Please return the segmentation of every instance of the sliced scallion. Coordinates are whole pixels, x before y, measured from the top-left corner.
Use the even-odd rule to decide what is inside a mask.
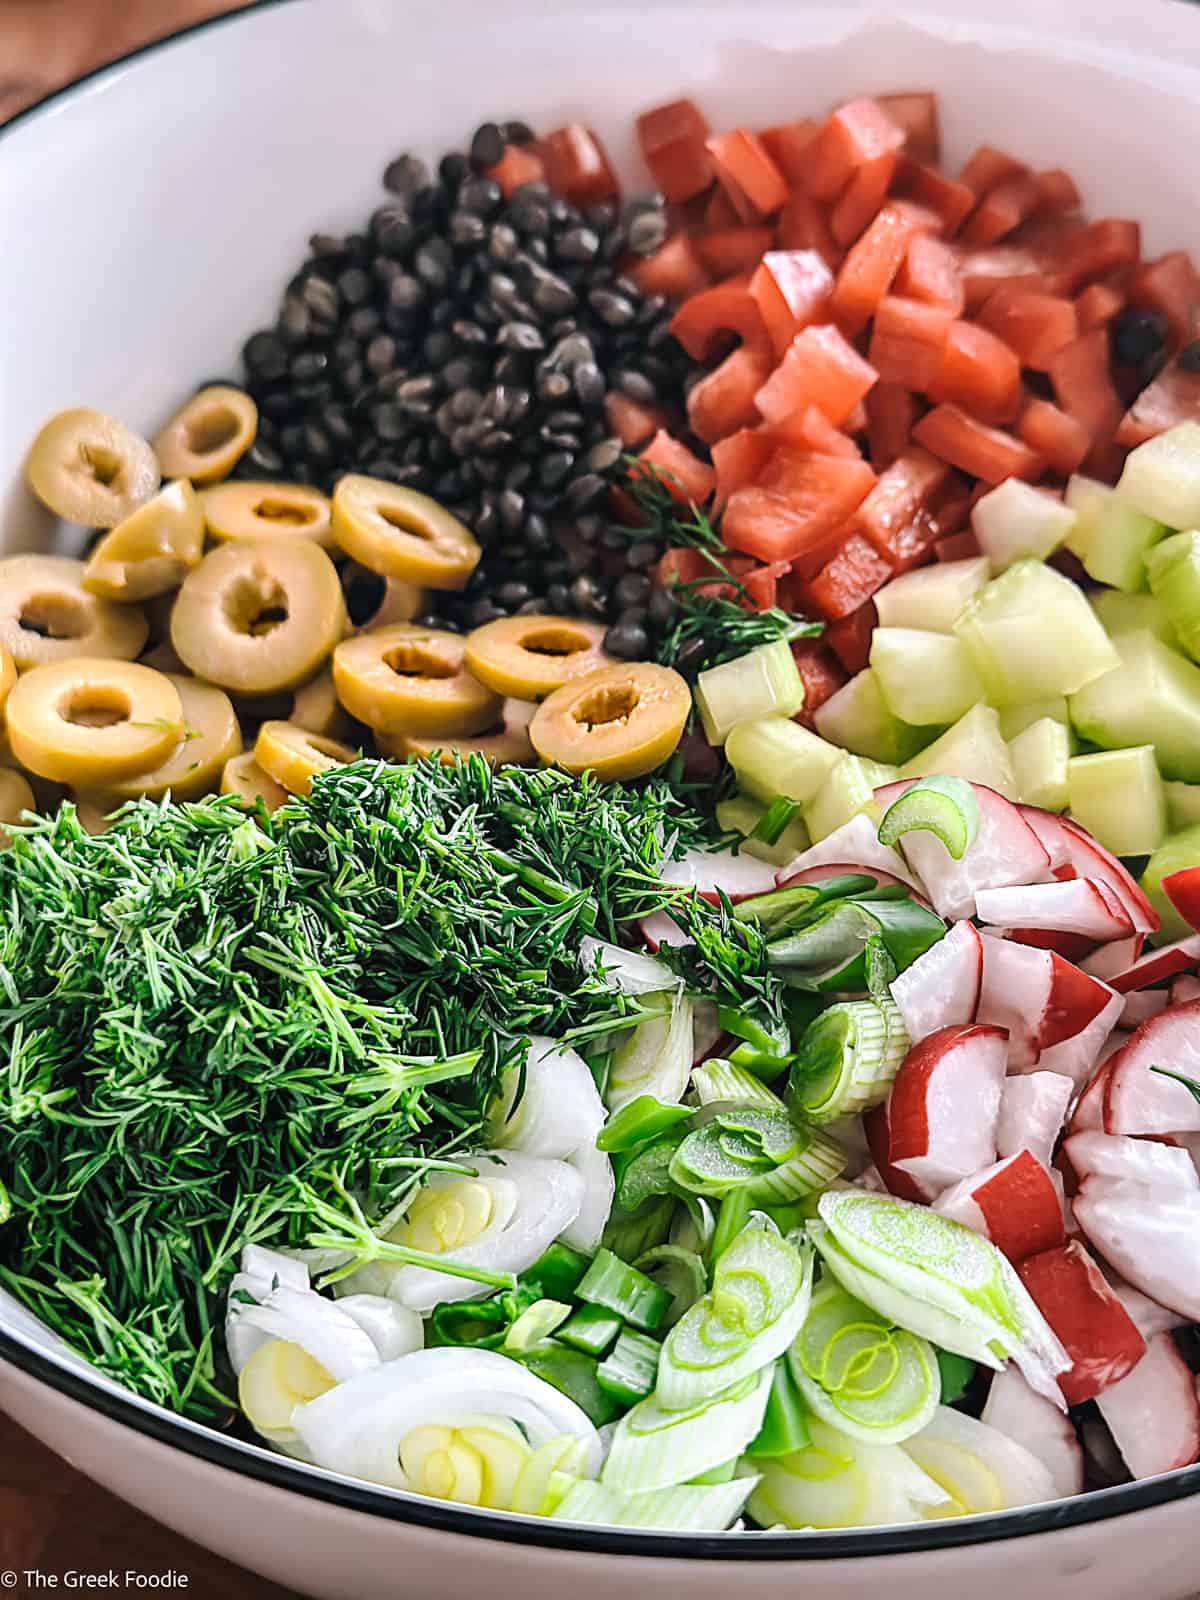
[[[979,829],[979,805],[969,782],[952,775],[940,774],[915,782],[891,805],[881,820],[877,834],[880,844],[894,846],[910,831],[929,831],[942,843],[953,859],[960,860],[976,837]]]
[[[788,1083],[788,1097],[795,1109],[814,1122],[825,1123],[858,1113],[885,1100],[910,1044],[898,1009],[892,1001],[863,999],[834,1003],[811,1024],[800,1039]]]
[[[623,1327],[622,1319],[615,1313],[597,1305],[586,1304],[576,1308],[554,1334],[557,1339],[596,1358],[602,1357],[615,1342]]]
[[[811,1442],[808,1408],[786,1358],[780,1358],[773,1369],[770,1393],[760,1430],[746,1450],[747,1456],[766,1458],[784,1456],[806,1448]]]
[[[503,1353],[522,1354],[555,1332],[571,1315],[571,1306],[551,1299],[540,1299],[525,1310],[510,1327],[501,1346]]]
[[[655,1386],[661,1348],[655,1340],[626,1328],[619,1336],[613,1348],[597,1370],[597,1380],[601,1388],[624,1404],[632,1405],[651,1394]]]
[[[711,1058],[693,1070],[692,1086],[701,1106],[717,1103],[728,1103],[756,1107],[770,1111],[784,1111],[783,1101],[752,1071],[722,1058]]]
[[[663,1244],[649,1249],[635,1260],[634,1265],[671,1294],[671,1303],[660,1326],[671,1328],[707,1290],[707,1276],[703,1261],[698,1254],[679,1245]]]
[[[627,1103],[611,1116],[596,1138],[597,1149],[611,1153],[623,1152],[651,1142],[692,1115],[690,1108],[675,1104],[665,1104],[652,1095],[641,1095]]]
[[[634,1406],[618,1423],[602,1473],[602,1482],[624,1490],[646,1492],[699,1477],[739,1456],[760,1431],[771,1385],[771,1370],[766,1369],[686,1410],[665,1410],[653,1395]]]
[[[652,1331],[660,1326],[669,1306],[671,1297],[667,1291],[605,1248],[601,1247],[576,1291],[577,1299],[600,1306],[616,1313],[636,1328]]]

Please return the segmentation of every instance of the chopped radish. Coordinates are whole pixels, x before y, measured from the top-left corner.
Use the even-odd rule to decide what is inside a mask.
[[[1165,989],[1146,990],[1134,991],[1125,995],[1121,1015],[1121,1025],[1127,1029],[1134,1029],[1165,1009],[1170,1002],[1170,995]]]
[[[1193,1321],[1200,1321],[1200,1195],[1193,1190],[1164,1193],[1160,1187],[1092,1175],[1084,1180],[1073,1202],[1075,1217],[1090,1243],[1127,1281],[1153,1299]]]
[[[1194,1079],[1200,1074],[1200,1000],[1167,1009],[1141,1025],[1109,1063],[1104,1103],[1104,1129],[1111,1134],[1160,1134],[1200,1132],[1200,1104],[1184,1085],[1150,1069],[1159,1065]]]
[[[955,924],[947,934],[894,979],[891,985],[892,998],[899,1009],[909,1038],[917,1041],[946,1026],[966,1024],[974,1020],[980,996],[983,954],[980,934],[972,923],[964,920]]]
[[[1109,998],[1094,1018],[1079,1032],[1041,1051],[1037,1064],[1040,1069],[1062,1074],[1070,1078],[1077,1088],[1089,1081],[1112,1033],[1120,1019],[1123,1009],[1122,997],[1107,989]]]
[[[1181,917],[1193,928],[1200,928],[1200,867],[1190,867],[1163,876],[1161,883],[1162,890]]]
[[[981,937],[984,951],[982,991],[978,1013],[979,1021],[1007,1028],[1010,1034],[1010,1070],[1019,1071],[1037,1064],[1042,1053],[1084,1031],[1113,999],[1110,989],[1054,952],[1031,948],[985,934]]]
[[[638,926],[645,943],[651,951],[656,952],[665,945],[675,946],[680,948],[692,945],[695,941],[665,912],[659,911],[640,919]]]
[[[720,1027],[718,1009],[714,1002],[697,1000],[693,1007],[693,1066],[697,1065],[713,1056],[724,1056],[732,1037]]]
[[[1200,1180],[1187,1150],[1152,1139],[1108,1135],[1102,1132],[1092,1130],[1073,1133],[1064,1143],[1064,1149],[1073,1169],[1083,1182],[1090,1177],[1125,1180],[1168,1192],[1200,1194]]]
[[[851,862],[828,862],[803,868],[793,873],[789,867],[789,876],[784,879],[777,878],[777,887],[784,888],[806,883],[819,882],[841,875],[861,875],[873,878],[878,887],[900,886],[909,891],[924,904],[929,904],[913,889],[911,884],[879,868],[861,866]]]
[[[1146,935],[1139,932],[1128,938],[1116,940],[1103,946],[1080,960],[1079,965],[1092,975],[1110,984],[1114,976],[1126,970],[1136,962],[1142,953]]]
[[[902,1063],[888,1098],[889,1161],[925,1189],[940,1190],[990,1165],[995,1159],[995,1130],[1007,1058],[1007,1036],[1002,1028],[975,1024],[943,1028],[912,1046]]]
[[[1084,1248],[1074,1241],[1025,1259],[1018,1265],[1019,1276],[1072,1359],[1072,1367],[1057,1380],[1068,1405],[1075,1405],[1093,1397],[1131,1371],[1145,1354],[1145,1342],[1118,1298]]]
[[[1161,924],[1159,917],[1136,882],[1119,860],[1072,820],[1038,808],[1022,805],[1019,810],[1054,860],[1056,877],[1065,866],[1073,869],[1073,875],[1101,879],[1114,890],[1124,905],[1136,931],[1147,933],[1157,932]]]
[[[1107,1043],[1112,1047],[1107,1057],[1103,1049],[1096,1069],[1081,1093],[1072,1113],[1068,1126],[1068,1133],[1087,1131],[1103,1131],[1104,1096],[1106,1091],[1108,1059],[1119,1051],[1131,1035],[1115,1030]]]
[[[794,879],[798,873],[809,867],[854,862],[857,870],[879,869],[917,889],[921,887],[898,850],[878,843],[876,823],[860,812],[798,856],[776,874],[776,881],[781,885]]]
[[[1003,929],[1029,928],[1082,935],[1096,942],[1108,941],[1129,936],[1133,931],[1131,922],[1115,892],[1102,882],[1085,877],[1070,880],[978,890],[976,898],[976,913],[982,921]]]
[[[1184,975],[1175,979],[1171,986],[1170,993],[1170,1002],[1173,1006],[1200,999],[1200,978],[1190,975]]]
[[[1192,935],[1178,941],[1153,949],[1113,976],[1110,980],[1114,989],[1122,993],[1145,988],[1174,977],[1194,967],[1200,958],[1200,935]]]
[[[903,849],[906,860],[918,875],[939,915],[949,918],[964,918],[975,914],[975,894],[981,889],[1037,882],[1049,873],[1049,857],[1030,828],[1025,824],[1016,806],[985,785],[971,784],[979,810],[979,830],[959,861],[954,859],[940,840],[928,832],[911,832],[905,835]],[[875,798],[884,811],[911,786],[911,781],[885,785],[875,791]]]
[[[1113,1285],[1115,1293],[1144,1339],[1149,1341],[1157,1335],[1186,1325],[1186,1319],[1125,1283],[1118,1282]]]
[[[1084,1467],[1082,1450],[1074,1425],[1052,1402],[1034,1391],[1016,1367],[1011,1364],[993,1376],[981,1417],[982,1421],[1022,1446],[1044,1464],[1054,1481],[1055,1492],[1061,1497],[1074,1496],[1082,1491]]]
[[[671,885],[695,888],[701,897],[716,904],[722,892],[732,901],[767,892],[775,887],[776,871],[770,864],[748,855],[727,850],[716,852],[689,850],[679,859],[665,862],[660,869],[661,882]]]
[[[898,1198],[926,1204],[936,1198],[937,1189],[924,1187],[906,1172],[896,1167],[891,1160],[891,1142],[887,1102],[869,1109],[861,1118],[876,1171],[885,1190]]]
[[[1098,1408],[1133,1478],[1142,1479],[1188,1466],[1200,1456],[1200,1403],[1192,1374],[1182,1358],[1170,1333],[1161,1333],[1151,1340],[1145,1355],[1130,1374],[1097,1397]]]
[[[1026,1074],[1008,1077],[1002,1087],[1000,1112],[996,1132],[997,1155],[1004,1157],[1025,1149],[1048,1166],[1074,1090],[1072,1080],[1063,1074],[1039,1070]]]
[[[1014,1263],[1034,1254],[1061,1246],[1065,1238],[1063,1212],[1059,1193],[1047,1168],[1025,1149],[945,1189],[932,1208],[989,1239]]]

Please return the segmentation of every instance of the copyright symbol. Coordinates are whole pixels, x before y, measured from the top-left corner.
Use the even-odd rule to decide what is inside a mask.
[[[12,1589],[16,1587],[18,1580],[18,1574],[14,1571],[6,1570],[0,1573],[0,1587],[7,1589]]]

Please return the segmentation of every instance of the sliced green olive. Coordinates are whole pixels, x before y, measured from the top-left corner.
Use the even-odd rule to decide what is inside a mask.
[[[57,413],[38,431],[24,466],[27,481],[33,493],[59,517],[91,527],[110,528],[123,520],[154,494],[160,483],[160,468],[151,445],[115,419],[92,409],[76,408]]]
[[[201,559],[204,539],[204,521],[198,498],[190,482],[182,478],[166,487],[99,539],[86,564],[81,581],[86,591],[112,601],[139,602],[174,591]]]
[[[345,745],[287,722],[273,721],[264,723],[258,734],[254,749],[255,760],[264,772],[291,794],[308,795],[315,777],[358,759],[358,752]]]
[[[493,766],[536,764],[537,757],[526,731],[500,727],[477,737],[439,740],[408,735],[377,734],[376,741],[380,753],[392,759],[424,759],[437,755],[443,764],[453,764],[455,760],[477,754]]]
[[[242,750],[241,730],[231,701],[223,691],[189,676],[170,676],[170,681],[178,692],[182,707],[183,733],[174,750],[157,766],[131,774],[105,786],[102,799],[111,802],[111,808],[127,800],[143,796],[158,800],[169,794],[176,801],[191,801],[217,790],[225,764]]]
[[[194,674],[235,693],[261,695],[295,687],[311,677],[343,636],[348,625],[338,574],[329,556],[315,543],[233,542],[210,551],[182,585],[171,616],[171,642],[182,661]]]
[[[540,700],[569,681],[613,662],[602,649],[605,625],[566,617],[533,614],[500,618],[476,629],[466,637],[466,662],[475,677],[499,694]]]
[[[345,740],[353,733],[352,721],[338,699],[331,669],[326,665],[314,677],[295,691],[287,720],[311,732],[339,740]]]
[[[465,640],[458,634],[411,624],[398,624],[344,641],[333,653],[333,675],[339,699],[352,716],[378,730],[437,739],[468,737],[484,732],[498,722],[502,698],[478,682],[465,667]]]
[[[326,495],[307,485],[244,480],[227,482],[203,490],[199,496],[208,532],[217,540],[306,540],[326,547],[332,544],[330,501]]]
[[[177,747],[183,732],[183,708],[178,688],[163,674],[135,663],[106,659],[75,659],[37,667],[21,676],[8,701],[8,735],[14,755],[29,771],[56,782],[102,791],[124,776],[153,767]]]
[[[336,543],[358,563],[382,575],[438,590],[458,590],[464,587],[481,558],[480,546],[467,528],[436,501],[412,489],[362,475],[347,474],[335,486],[332,503],[332,531]]]
[[[418,586],[393,578],[386,579],[351,560],[344,565],[341,576],[349,615],[363,619],[353,624],[355,633],[363,633],[398,622],[412,621],[428,609],[426,591]]]
[[[25,777],[19,773],[11,770],[0,768],[0,850],[8,848],[12,842],[4,824],[20,822],[23,812],[36,812],[36,802],[33,790]]]
[[[577,774],[589,769],[604,779],[628,779],[646,774],[661,765],[678,746],[692,705],[688,683],[673,670],[651,662],[607,666],[569,683],[541,703],[529,726],[530,739],[543,761]]]
[[[19,671],[65,659],[102,657],[129,660],[139,655],[147,636],[147,624],[140,610],[89,594],[82,586],[85,563],[70,558],[26,553],[0,560],[0,646],[10,651]]]
[[[226,477],[255,439],[258,419],[256,404],[246,391],[225,385],[214,385],[201,390],[176,413],[154,439],[153,447],[164,475],[173,478],[187,478],[198,484],[209,484]]]
[[[254,807],[260,800],[268,812],[273,812],[290,799],[288,792],[264,771],[256,760],[251,749],[227,761],[222,774],[220,792],[237,796],[244,804]]]
[[[0,644],[0,728],[3,728],[5,720],[5,705],[12,688],[17,680],[17,669],[15,661],[10,651]]]

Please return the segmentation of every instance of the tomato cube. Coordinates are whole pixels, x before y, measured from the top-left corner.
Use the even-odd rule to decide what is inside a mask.
[[[990,190],[983,198],[965,226],[964,236],[970,243],[982,246],[992,244],[1009,234],[1035,211],[1041,197],[1037,180],[1031,175],[1024,174],[1003,181]]]
[[[713,183],[713,171],[705,144],[710,132],[707,120],[691,100],[682,99],[652,109],[637,118],[636,129],[641,152],[658,188],[669,201],[681,202],[701,193]]]
[[[940,129],[937,96],[929,92],[911,92],[877,96],[877,104],[905,134],[904,152],[917,161],[936,165],[940,158]]]
[[[897,295],[947,309],[955,317],[961,317],[965,306],[965,294],[956,254],[953,248],[943,240],[923,231],[912,238],[894,286]]]
[[[646,296],[660,296],[675,302],[685,301],[709,286],[710,278],[695,249],[693,242],[685,232],[678,232],[669,237],[655,253],[640,260],[629,269],[629,275]]]
[[[976,204],[976,193],[964,184],[954,181],[932,167],[901,155],[892,186],[893,195],[919,204],[940,217],[946,237],[954,236]]]
[[[837,243],[845,248],[860,236],[879,210],[891,184],[897,164],[895,152],[888,151],[861,165],[856,171],[832,210],[830,220],[831,231]]]
[[[861,459],[861,453],[853,439],[846,433],[837,429],[814,404],[793,414],[777,425],[763,428],[764,437],[768,436],[778,443],[787,444],[814,454],[843,456],[849,459]]]
[[[695,360],[703,360],[724,335],[736,334],[747,347],[758,349],[765,355],[770,351],[770,339],[757,301],[746,286],[726,283],[705,290],[688,298],[675,314],[670,325],[671,333]]]
[[[774,230],[768,226],[737,226],[717,229],[694,237],[692,242],[696,253],[706,269],[714,278],[721,279],[745,270],[753,270],[774,244]]]
[[[1080,422],[1050,402],[1040,398],[1033,398],[1024,408],[1018,421],[1017,430],[1019,437],[1057,472],[1065,477],[1078,470],[1089,452],[1091,441],[1088,431]]]
[[[833,238],[825,209],[802,189],[793,189],[780,214],[777,223],[778,245],[785,250],[816,250],[832,268],[840,262],[842,253]]]
[[[867,443],[870,462],[876,471],[882,471],[889,466],[907,449],[918,414],[917,400],[906,387],[881,381],[871,388],[864,400],[867,416]]]
[[[1200,373],[1185,370],[1174,361],[1136,398],[1120,423],[1116,437],[1120,445],[1133,447],[1183,421],[1200,421]]]
[[[516,189],[525,184],[541,181],[545,172],[544,163],[535,150],[528,146],[509,144],[499,162],[485,170],[485,175],[498,183],[505,197],[510,198]]]
[[[847,674],[832,651],[822,638],[795,639],[791,647],[793,656],[804,690],[803,706],[793,719],[810,729],[814,727],[814,714],[847,680]]]
[[[751,278],[750,291],[758,304],[777,357],[782,359],[796,334],[809,324],[828,320],[830,295],[833,287],[833,276],[823,256],[815,250],[767,251]]]
[[[838,321],[854,334],[860,330],[889,289],[903,262],[912,237],[920,231],[936,231],[941,225],[936,216],[920,207],[902,201],[885,203],[867,230],[849,252],[838,273],[833,294],[833,302]]]
[[[744,345],[727,356],[723,362],[694,385],[688,394],[687,409],[689,422],[696,435],[710,445],[741,429],[753,426],[759,419],[756,397],[770,372],[769,361],[760,350]]]
[[[779,210],[788,197],[788,184],[757,136],[746,128],[737,128],[725,134],[710,137],[705,144],[720,183],[743,221],[751,222]]]
[[[1027,246],[1000,246],[991,249],[960,252],[959,263],[967,312],[975,312],[999,287],[1010,286],[1046,291],[1047,283],[1040,259]]]
[[[1051,277],[1055,292],[1073,294],[1089,283],[1105,277],[1116,270],[1136,265],[1140,255],[1140,227],[1135,221],[1120,219],[1102,219],[1078,230],[1065,240]]]
[[[832,200],[840,194],[859,167],[879,156],[898,151],[905,141],[905,133],[872,98],[863,97],[849,102],[835,110],[820,129],[809,151],[809,159],[803,179],[809,192],[817,199]]]
[[[1081,204],[1081,197],[1075,182],[1068,173],[1060,169],[1051,169],[1036,174],[1039,196],[1035,214],[1039,216],[1067,214],[1077,211]]]
[[[1114,436],[1122,418],[1122,407],[1111,375],[1108,334],[1104,328],[1097,328],[1056,351],[1047,364],[1048,375],[1059,407],[1083,426],[1088,432],[1093,448],[1108,444]]]
[[[852,533],[840,549],[801,590],[804,601],[820,618],[839,619],[849,616],[874,595],[879,588],[893,576],[893,569],[886,559],[880,556],[863,536]]]
[[[1025,165],[1006,153],[986,144],[979,147],[965,165],[960,175],[960,182],[982,197],[1002,183],[1026,175],[1029,170]]]
[[[942,366],[948,337],[956,321],[949,310],[896,296],[887,296],[880,302],[875,315],[867,359],[877,369],[881,381],[900,385],[924,393],[935,380]]]
[[[604,404],[606,421],[610,432],[628,448],[634,448],[643,444],[668,423],[665,414],[659,407],[642,405],[615,389],[608,392]]]
[[[1129,281],[1129,300],[1133,305],[1159,312],[1167,318],[1172,340],[1178,344],[1194,339],[1200,330],[1200,280],[1189,253],[1181,250],[1171,252],[1153,261],[1142,264]]]
[[[911,531],[919,513],[948,479],[949,469],[945,462],[918,448],[913,448],[900,457],[882,473],[852,519],[852,530],[865,536],[875,550],[893,565],[918,552],[914,552]],[[931,545],[937,533],[930,530],[923,547]]]
[[[712,445],[711,452],[716,479],[714,510],[720,510],[735,491],[755,483],[775,447],[775,441],[756,429],[746,428],[730,434]]]
[[[778,423],[810,405],[817,405],[835,426],[844,423],[878,377],[874,369],[852,347],[835,326],[827,325],[806,328],[795,337],[783,360],[755,396],[759,411],[769,423]]]
[[[819,130],[819,125],[814,119],[802,119],[796,122],[773,127],[762,131],[759,135],[760,140],[790,187],[794,188],[803,182],[810,148]]]
[[[612,199],[618,194],[617,182],[602,145],[593,131],[579,124],[570,124],[547,135],[539,144],[539,152],[545,167],[545,178],[551,189],[576,205],[584,206]]]
[[[1020,365],[1012,350],[988,330],[966,321],[956,321],[952,325],[944,346],[941,366],[928,389],[930,398],[938,402],[947,401],[964,407],[989,423],[1011,421],[1018,413],[1021,394]]]
[[[944,403],[938,405],[917,423],[913,431],[914,439],[935,455],[961,470],[992,484],[1001,483],[1006,477],[1018,477],[1033,481],[1040,475],[1043,465],[1042,459],[1024,443],[1003,430],[987,426],[954,404]]]
[[[868,601],[846,617],[828,621],[823,637],[849,675],[856,674],[868,665],[871,637],[879,619],[873,599]]]
[[[979,321],[1011,349],[1023,367],[1044,371],[1055,352],[1079,336],[1077,309],[1071,300],[1015,287],[1000,287],[985,302],[979,313]]]
[[[765,561],[795,560],[819,547],[836,532],[867,495],[876,477],[866,462],[829,457],[806,456],[788,464],[786,494],[755,486],[736,491],[730,498],[722,520],[722,534],[730,548],[745,551]]]
[[[701,461],[685,446],[661,428],[640,453],[634,472],[657,478],[674,500],[683,504],[704,505],[715,489],[715,473],[711,466]]]
[[[1097,327],[1106,326],[1125,306],[1128,294],[1116,281],[1110,280],[1105,282],[1091,284],[1078,295],[1075,302],[1079,330],[1085,333]]]

